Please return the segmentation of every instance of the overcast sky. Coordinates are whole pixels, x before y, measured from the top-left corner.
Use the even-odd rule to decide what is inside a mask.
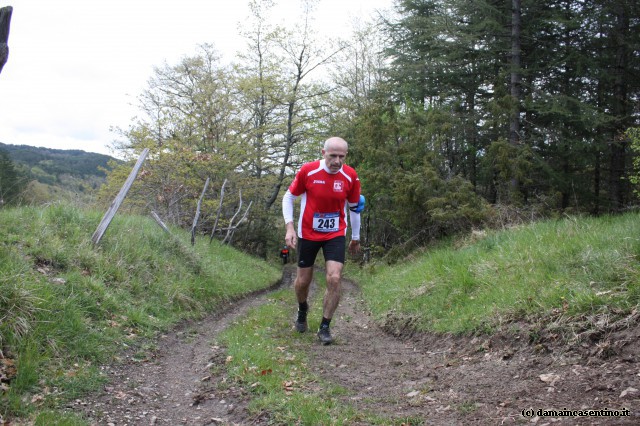
[[[9,40],[9,58],[0,75],[0,143],[38,146],[61,149],[76,149],[113,155],[109,148],[116,135],[109,130],[113,127],[127,128],[138,112],[136,99],[152,75],[154,66],[177,63],[181,57],[193,54],[200,43],[212,43],[222,54],[225,61],[232,61],[236,52],[244,49],[244,41],[239,35],[239,25],[249,17],[248,0],[0,0],[0,7],[13,6]],[[330,28],[333,35],[348,36],[354,20],[368,20],[376,10],[392,8],[393,0],[319,0],[317,11],[313,14],[319,28]],[[300,13],[300,0],[277,0],[280,19],[291,21]]]

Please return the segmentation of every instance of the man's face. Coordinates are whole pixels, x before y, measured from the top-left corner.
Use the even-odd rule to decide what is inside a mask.
[[[332,173],[336,173],[340,170],[344,163],[347,153],[347,149],[345,145],[339,144],[332,144],[326,149],[322,149],[322,154],[327,166]]]

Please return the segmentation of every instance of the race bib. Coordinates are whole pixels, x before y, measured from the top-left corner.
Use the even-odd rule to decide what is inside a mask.
[[[335,232],[339,230],[339,221],[340,217],[338,212],[333,213],[314,213],[313,220],[313,229],[318,232]]]

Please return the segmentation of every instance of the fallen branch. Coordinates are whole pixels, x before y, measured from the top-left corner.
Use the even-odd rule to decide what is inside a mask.
[[[167,227],[155,211],[151,211],[151,215],[158,224],[166,233],[171,234],[171,233]]]

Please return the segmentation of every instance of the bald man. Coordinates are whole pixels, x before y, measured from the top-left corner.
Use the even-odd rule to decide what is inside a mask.
[[[322,248],[325,261],[327,287],[323,301],[323,318],[317,334],[321,343],[327,345],[333,342],[330,330],[331,320],[339,304],[341,289],[341,279],[345,258],[347,227],[346,215],[348,210],[351,227],[351,240],[349,244],[349,252],[354,255],[360,251],[360,213],[356,212],[360,199],[360,182],[356,172],[353,168],[344,163],[349,149],[347,142],[338,136],[327,139],[321,152],[322,159],[304,164],[296,174],[295,178],[283,197],[282,207],[286,230],[285,241],[288,247],[298,250],[298,265],[294,288],[299,307],[295,327],[299,333],[307,331],[308,294],[313,275],[313,268],[317,254]],[[296,231],[293,216],[295,199],[301,196],[301,209]]]

